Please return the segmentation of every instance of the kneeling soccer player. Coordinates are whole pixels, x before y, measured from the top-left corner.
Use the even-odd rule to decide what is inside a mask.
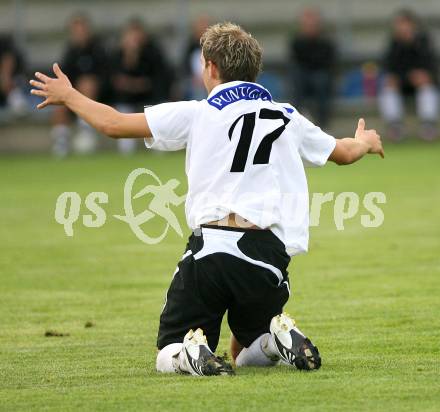
[[[186,218],[193,232],[174,275],[160,319],[158,339],[157,370],[161,372],[182,372],[194,375],[233,374],[231,366],[214,354],[218,343],[222,318],[228,311],[228,322],[232,332],[231,353],[237,367],[249,365],[271,366],[280,361],[302,370],[318,369],[322,364],[318,350],[283,310],[290,293],[287,269],[291,256],[308,250],[308,192],[304,165],[321,166],[329,159],[339,164],[351,164],[370,152],[384,155],[380,139],[375,130],[365,130],[365,122],[360,118],[354,138],[335,139],[311,123],[290,105],[274,102],[270,92],[255,82],[261,68],[262,51],[257,41],[238,26],[228,23],[210,26],[201,37],[203,77],[209,95],[206,100],[159,104],[145,109],[145,113],[125,114],[89,99],[75,90],[58,65],[54,64],[55,79],[36,72],[37,80],[31,80],[33,94],[46,98],[37,107],[42,108],[50,104],[63,104],[102,133],[115,138],[145,137],[146,147],[161,150],[178,150],[186,148],[186,170],[189,186],[186,202]]]

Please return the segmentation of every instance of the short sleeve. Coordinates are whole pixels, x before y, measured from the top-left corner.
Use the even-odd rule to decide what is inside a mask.
[[[319,166],[323,166],[327,161],[330,155],[333,151],[336,145],[336,141],[334,137],[324,132],[317,126],[301,115],[299,115],[300,117],[301,138],[299,148],[299,153],[303,161],[304,166],[308,167]]]
[[[183,101],[179,102],[165,103],[147,107],[143,110],[153,137],[145,137],[145,144],[147,148],[165,151],[175,151],[185,148],[189,138],[193,121],[197,113],[198,101]]]

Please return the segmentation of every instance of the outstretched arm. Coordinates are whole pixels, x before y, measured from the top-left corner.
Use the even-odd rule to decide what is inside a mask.
[[[375,130],[365,130],[365,122],[363,118],[359,119],[357,130],[354,138],[349,138],[337,139],[335,148],[328,159],[340,165],[345,165],[353,163],[357,161],[367,154],[378,154],[384,159],[384,153],[380,137]]]
[[[72,87],[71,83],[67,76],[62,72],[58,64],[54,63],[53,68],[56,78],[51,78],[39,72],[35,73],[35,77],[39,80],[31,80],[30,83],[35,89],[30,90],[32,94],[45,98],[45,100],[37,106],[38,110],[50,105],[64,105],[71,110],[97,130],[106,135],[113,138],[140,138],[151,137],[151,132],[144,114],[140,113],[127,114],[119,112],[111,107],[97,102],[85,96]]]

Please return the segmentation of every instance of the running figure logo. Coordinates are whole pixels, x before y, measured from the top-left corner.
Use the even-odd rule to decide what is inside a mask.
[[[181,184],[177,179],[170,179],[164,185],[160,180],[155,173],[150,170],[143,168],[139,168],[132,171],[127,178],[124,188],[124,207],[125,215],[114,215],[114,217],[129,224],[130,227],[139,240],[148,244],[157,244],[165,237],[170,226],[182,237],[183,233],[175,213],[170,209],[170,205],[177,206],[184,202],[186,195],[179,196],[175,193],[175,189]],[[156,237],[151,237],[146,234],[140,226],[156,216],[163,218],[166,222],[166,226],[160,235]],[[148,208],[139,214],[135,215],[133,208],[132,201],[143,197],[150,194],[154,196],[148,205]],[[137,179],[140,175],[147,175],[152,177],[157,184],[148,185],[132,196],[133,187]]]

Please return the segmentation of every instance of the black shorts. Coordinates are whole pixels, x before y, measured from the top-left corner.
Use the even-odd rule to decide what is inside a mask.
[[[189,329],[202,328],[206,336],[211,350],[215,351],[218,344],[222,319],[228,310],[228,323],[232,332],[240,344],[247,347],[259,336],[269,331],[270,322],[272,317],[282,312],[282,308],[289,298],[290,290],[287,268],[290,258],[286,252],[284,244],[269,230],[240,229],[214,226],[205,226],[195,231],[190,237],[185,253],[179,263],[168,291],[163,311],[160,318],[157,346],[161,349],[171,343],[181,342]]]

